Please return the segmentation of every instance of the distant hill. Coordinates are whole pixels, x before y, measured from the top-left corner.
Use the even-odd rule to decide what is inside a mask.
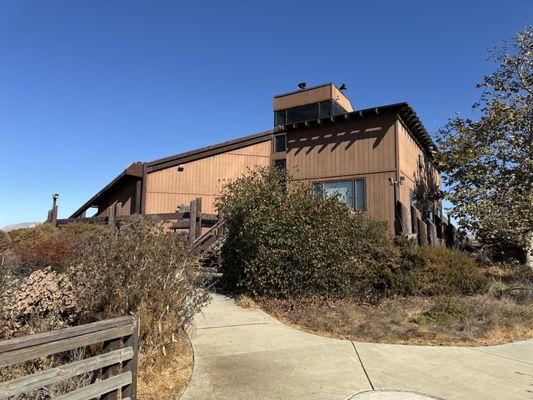
[[[1,230],[5,232],[13,231],[13,230],[25,228],[32,228],[42,223],[40,222],[24,222],[26,223],[13,224],[5,226],[4,227],[0,229]]]

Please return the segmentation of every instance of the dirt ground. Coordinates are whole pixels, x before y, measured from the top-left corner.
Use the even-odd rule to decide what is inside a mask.
[[[302,300],[284,300],[258,299],[254,302],[249,299],[240,302],[251,307],[255,304],[271,315],[290,325],[318,334],[367,342],[408,344],[457,345],[483,345],[507,343],[533,337],[533,301],[518,302],[507,298],[497,299],[488,295],[457,298],[449,297],[405,297],[387,299],[376,305],[359,304],[344,300],[328,300],[317,298]]]

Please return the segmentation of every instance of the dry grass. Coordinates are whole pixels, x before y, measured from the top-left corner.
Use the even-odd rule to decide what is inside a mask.
[[[238,305],[243,308],[248,309],[260,308],[260,307],[250,296],[242,294],[241,294],[237,296],[235,300]]]
[[[188,337],[184,332],[175,337],[176,341],[166,348],[166,354],[161,354],[157,359],[154,365],[149,369],[142,369],[139,371],[138,384],[138,400],[165,400],[178,399],[185,390],[188,385],[192,373],[193,365],[193,356]],[[141,352],[141,365],[143,356]]]
[[[505,343],[533,337],[533,301],[520,302],[507,298],[497,299],[489,295],[458,298],[454,297],[407,297],[387,299],[376,305],[365,305],[343,300],[330,301],[314,299],[296,301],[292,300],[268,300],[262,299],[258,302],[265,311],[270,313],[284,322],[310,332],[360,341],[406,344],[458,345],[481,345]]]

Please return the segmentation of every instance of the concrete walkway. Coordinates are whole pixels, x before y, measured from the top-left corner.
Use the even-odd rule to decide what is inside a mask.
[[[258,309],[242,309],[231,299],[216,294],[211,303],[195,319],[195,329],[191,336],[195,357],[195,364],[192,379],[182,399],[187,400],[230,399],[235,400],[290,399],[343,400],[364,391],[353,399],[391,399],[390,389],[408,392],[396,398],[422,398],[422,394],[444,399],[522,400],[533,399],[533,340],[495,347],[448,347],[410,346],[363,343],[327,338],[306,333],[286,326]],[[417,394],[408,395],[411,391]]]

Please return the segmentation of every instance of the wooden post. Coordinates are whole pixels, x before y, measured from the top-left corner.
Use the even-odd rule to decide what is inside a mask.
[[[142,183],[143,183],[142,179],[138,179],[136,183],[135,188],[135,195],[133,199],[134,200],[132,208],[132,214],[141,214],[141,207],[142,187]]]
[[[109,206],[108,209],[108,224],[114,224],[115,222],[115,216],[116,206],[116,202]]]
[[[122,202],[116,202],[115,207],[115,217],[122,215]]]
[[[197,225],[197,203],[196,199],[192,201],[191,201],[190,205],[189,216],[189,240],[191,244],[196,239]]]
[[[111,340],[104,342],[103,349],[103,353],[105,353],[120,349],[122,346],[122,338],[116,338]],[[102,368],[102,374],[104,379],[106,379],[119,374],[120,372],[120,364],[114,364],[107,367]],[[120,390],[116,389],[101,396],[101,400],[117,400],[119,391]]]
[[[411,214],[411,229],[412,229],[411,233],[416,234],[418,234],[418,220],[421,218],[420,213],[418,209],[412,205],[410,206]]]
[[[56,205],[54,205],[51,211],[51,220],[49,221],[55,225],[57,221],[58,211],[58,206]]]
[[[427,235],[429,242],[430,245],[435,246],[437,245],[437,233],[436,226],[433,222],[428,219],[427,221],[426,219],[427,231]]]
[[[197,197],[196,202],[197,206],[196,207],[196,218],[197,222],[196,224],[195,239],[201,236],[202,230],[202,212],[201,214],[202,208],[202,199]]]
[[[397,234],[402,234],[400,235],[406,236],[409,234],[411,229],[410,224],[410,220],[407,207],[400,201],[397,201],[397,221],[399,222],[399,226],[397,228]]]
[[[123,362],[122,367],[123,372],[132,372],[132,381],[131,385],[124,386],[122,389],[122,399],[128,398],[132,400],[136,400],[137,386],[137,378],[138,356],[138,339],[140,332],[140,321],[138,317],[135,317],[134,322],[134,331],[132,335],[124,337],[123,342],[124,347],[132,347],[134,351],[134,355],[133,358],[127,361]]]
[[[420,246],[428,245],[427,231],[427,227],[426,223],[422,221],[423,220],[419,218],[417,219],[418,231],[418,242]]]

